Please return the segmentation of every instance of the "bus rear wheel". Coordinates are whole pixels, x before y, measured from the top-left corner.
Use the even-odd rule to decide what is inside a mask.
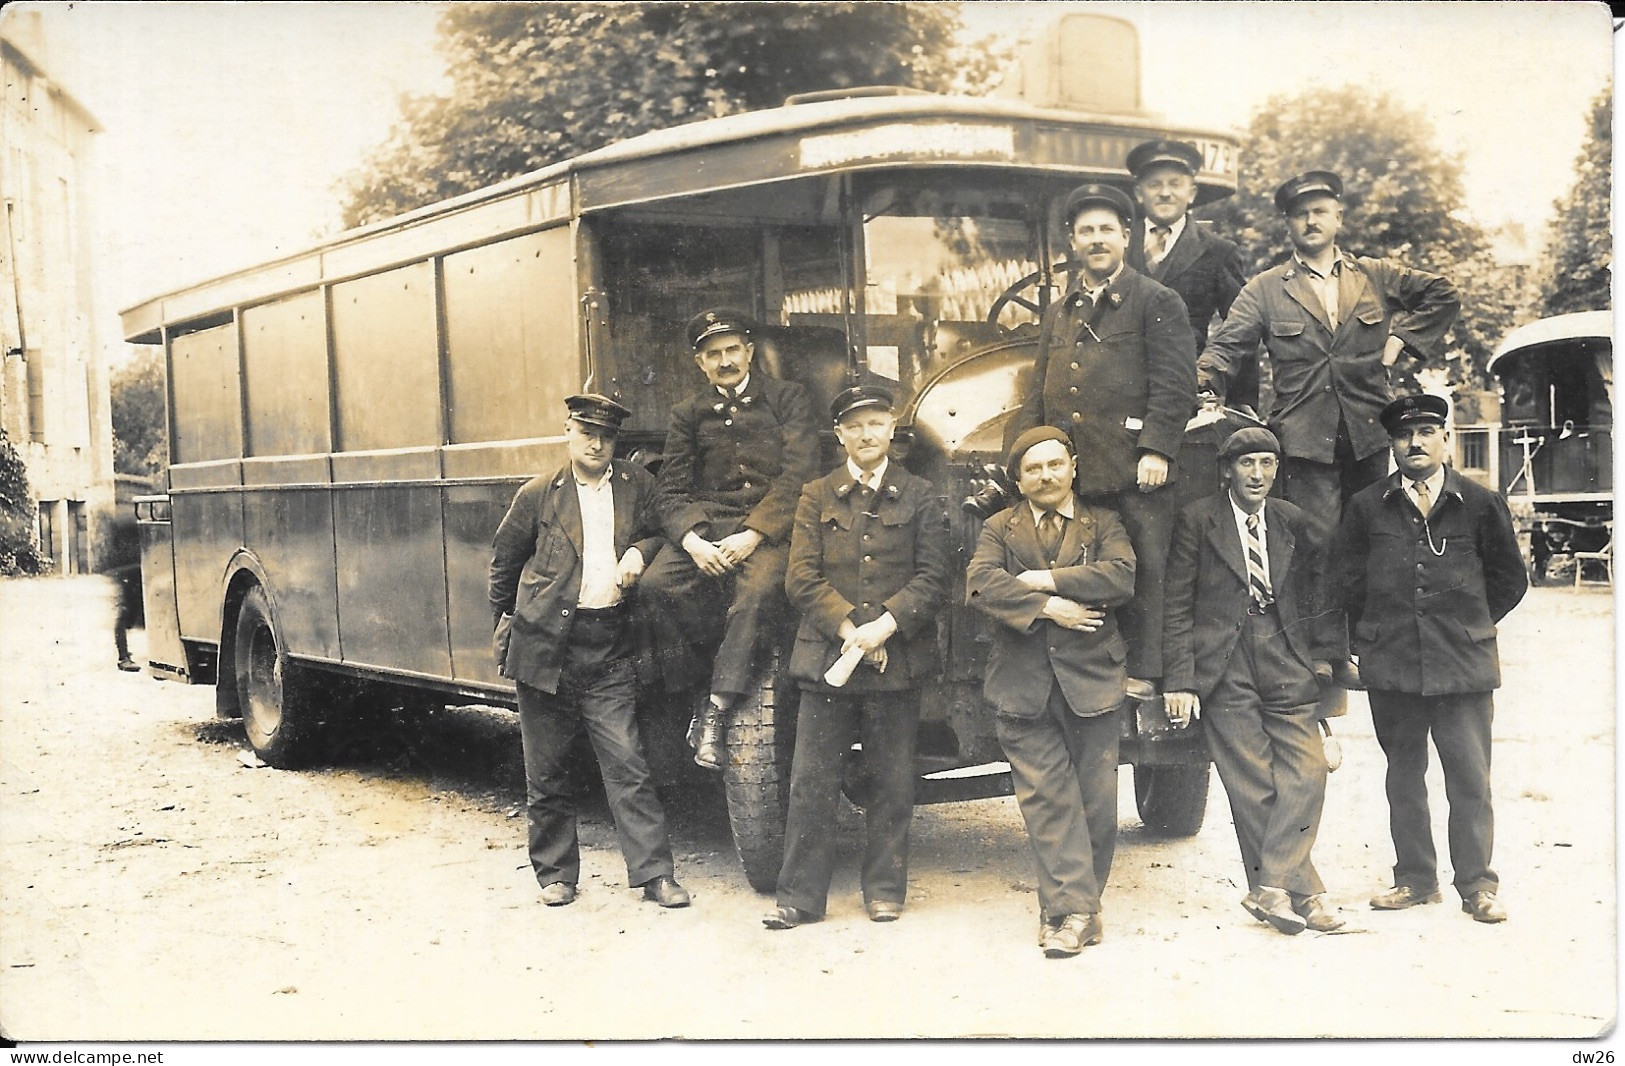
[[[1137,808],[1146,829],[1159,835],[1172,836],[1193,836],[1200,830],[1204,819],[1210,780],[1209,766],[1205,760],[1199,765],[1181,765],[1135,766],[1133,771]]]
[[[308,765],[317,751],[320,727],[313,708],[313,684],[306,671],[290,662],[274,625],[266,595],[259,586],[246,593],[239,612],[235,636],[235,679],[246,736],[260,760],[276,768],[290,769]]]
[[[780,672],[780,656],[774,654],[752,690],[736,701],[727,730],[725,759],[722,775],[731,833],[749,884],[760,893],[774,891],[782,862],[793,750],[796,689]]]

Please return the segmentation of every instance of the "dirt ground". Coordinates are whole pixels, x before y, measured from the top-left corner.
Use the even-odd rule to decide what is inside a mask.
[[[1338,725],[1346,762],[1332,778],[1316,861],[1348,926],[1336,934],[1283,937],[1242,912],[1239,861],[1222,790],[1215,781],[1204,829],[1190,840],[1152,840],[1140,829],[1125,772],[1120,846],[1105,902],[1106,941],[1075,960],[1046,961],[1035,946],[1036,895],[1023,827],[1011,798],[918,809],[907,912],[895,925],[864,921],[854,871],[862,824],[850,809],[841,818],[844,858],[824,924],[770,933],[758,921],[771,902],[745,884],[712,792],[687,788],[668,795],[680,878],[696,897],[690,910],[662,911],[630,891],[601,802],[585,816],[583,895],[573,907],[543,908],[526,861],[517,723],[507,712],[458,709],[410,718],[390,715],[348,735],[328,767],[299,773],[248,767],[238,725],[214,720],[212,691],[116,672],[108,630],[110,587],[97,578],[0,581],[0,1027],[19,1041],[911,1037],[1591,1037],[1611,1027],[1616,1011],[1614,602],[1606,589],[1538,588],[1501,627],[1504,676],[1496,725],[1497,864],[1512,921],[1498,927],[1471,923],[1447,890],[1445,905],[1377,914],[1364,901],[1390,874],[1381,758],[1360,696]],[[1443,849],[1443,787],[1434,770],[1436,833]]]

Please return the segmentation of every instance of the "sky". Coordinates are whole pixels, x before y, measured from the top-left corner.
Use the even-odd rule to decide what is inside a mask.
[[[449,85],[434,34],[441,3],[127,3],[41,4],[52,26],[54,75],[100,120],[94,209],[101,235],[104,303],[120,308],[213,275],[300,250],[338,229],[339,182],[389,133],[402,92],[439,92]],[[1141,38],[1144,105],[1176,123],[1239,129],[1270,95],[1353,82],[1391,93],[1431,118],[1443,148],[1463,156],[1468,213],[1483,225],[1522,222],[1540,245],[1553,201],[1567,192],[1589,102],[1608,81],[1612,62],[1609,15],[1601,3],[1048,3],[984,0],[963,5],[970,32],[1030,38],[1066,9],[1105,12],[1134,22]]]

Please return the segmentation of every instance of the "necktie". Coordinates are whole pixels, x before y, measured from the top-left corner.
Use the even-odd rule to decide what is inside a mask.
[[[1249,514],[1246,519],[1247,541],[1245,545],[1249,590],[1255,603],[1262,608],[1274,601],[1265,567],[1264,548],[1258,533],[1259,518],[1257,514]]]
[[[1039,529],[1040,541],[1047,561],[1053,562],[1057,558],[1063,538],[1062,516],[1058,512],[1051,510],[1045,512],[1040,520]]]
[[[1166,254],[1168,249],[1168,239],[1171,234],[1171,228],[1163,225],[1151,225],[1147,240],[1146,255],[1147,261],[1152,264],[1158,264]]]
[[[1427,483],[1422,481],[1414,482],[1415,498],[1418,509],[1424,518],[1429,515],[1431,508],[1431,501]]]

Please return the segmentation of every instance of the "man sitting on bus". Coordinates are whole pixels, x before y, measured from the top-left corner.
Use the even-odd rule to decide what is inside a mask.
[[[800,385],[752,372],[752,322],[737,311],[713,308],[694,317],[687,325],[687,339],[707,383],[702,392],[673,407],[653,505],[668,542],[651,564],[641,586],[656,660],[668,691],[684,693],[708,682],[709,698],[689,726],[688,738],[698,766],[719,770],[728,714],[752,682],[759,633],[785,611],[783,587],[791,528],[802,485],[813,478],[818,433],[808,394]]]

